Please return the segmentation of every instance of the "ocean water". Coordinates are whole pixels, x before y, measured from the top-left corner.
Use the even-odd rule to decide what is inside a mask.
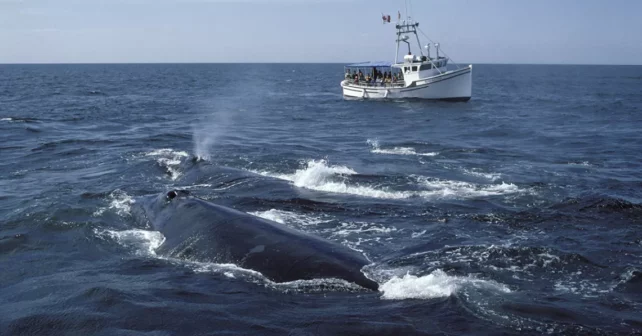
[[[466,103],[343,100],[339,85],[344,70],[341,64],[157,64],[149,65],[0,65],[0,333],[4,335],[413,335],[636,334],[642,330],[642,66],[474,65],[472,99]],[[165,237],[135,215],[136,199],[175,188],[189,189],[194,195],[318,235],[361,252],[372,262],[362,270],[381,285],[376,293],[331,278],[275,284],[258,273],[229,264],[189,262],[155,254]]]

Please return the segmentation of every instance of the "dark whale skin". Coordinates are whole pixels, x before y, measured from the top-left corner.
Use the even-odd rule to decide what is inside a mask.
[[[161,194],[144,201],[142,207],[145,216],[154,228],[162,233],[166,239],[157,250],[159,254],[193,261],[223,263],[232,263],[244,268],[258,271],[273,282],[283,282],[321,278],[335,278],[344,280],[372,290],[378,290],[378,284],[365,276],[361,271],[362,267],[370,263],[363,255],[344,246],[305,232],[298,231],[278,223],[223,206],[192,196],[188,192],[179,190]]]

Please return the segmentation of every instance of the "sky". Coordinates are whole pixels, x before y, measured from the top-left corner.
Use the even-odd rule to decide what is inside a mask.
[[[399,10],[405,15],[405,0],[0,0],[0,63],[94,63],[221,62],[284,63],[333,62],[344,63],[374,60],[394,61],[395,45],[395,24],[382,24],[381,13],[389,14],[394,22]],[[642,0],[413,0],[408,8],[409,15],[420,23],[419,27],[432,41],[439,42],[445,52],[457,63],[562,64],[642,64]],[[429,41],[421,34],[422,45]]]

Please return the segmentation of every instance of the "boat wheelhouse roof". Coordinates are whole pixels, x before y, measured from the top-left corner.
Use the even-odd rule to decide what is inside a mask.
[[[365,62],[357,63],[346,65],[346,67],[364,68],[379,67],[391,67],[393,64],[393,62],[383,61],[368,61],[370,62]]]

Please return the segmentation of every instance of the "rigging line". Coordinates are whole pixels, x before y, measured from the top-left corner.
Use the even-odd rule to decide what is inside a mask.
[[[407,21],[408,17],[408,0],[405,0],[405,18]]]
[[[452,62],[456,67],[458,69],[460,68],[457,62],[454,61],[450,56],[445,53],[445,51],[441,50],[444,55],[445,56],[452,61]],[[417,29],[417,30],[422,33],[422,35],[428,39],[434,46],[435,44],[435,42],[428,37],[418,26]]]

